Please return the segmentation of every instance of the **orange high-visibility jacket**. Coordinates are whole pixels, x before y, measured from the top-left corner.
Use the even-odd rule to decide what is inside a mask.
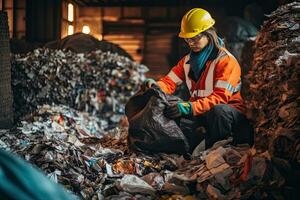
[[[177,86],[185,82],[189,90],[191,96],[189,100],[191,103],[194,116],[202,114],[210,110],[214,106],[220,104],[228,104],[241,111],[244,112],[243,100],[240,93],[241,83],[241,70],[239,64],[232,54],[231,54],[224,48],[220,50],[216,59],[207,62],[204,70],[201,75],[200,79],[196,82],[189,78],[190,64],[188,64],[189,58],[189,54],[183,57],[173,69],[168,74],[157,82],[160,87],[165,93],[170,94],[174,93]]]

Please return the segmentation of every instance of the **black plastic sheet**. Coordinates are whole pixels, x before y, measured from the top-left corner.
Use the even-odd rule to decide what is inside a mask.
[[[170,102],[175,102],[180,100],[179,98],[165,94],[159,89],[155,88],[151,88],[145,91],[141,90],[135,95],[130,99],[125,108],[125,112],[128,118],[129,124],[129,140],[130,146],[135,149],[141,151],[161,152],[172,153],[177,153],[184,154],[189,151],[189,147],[188,142],[186,138],[180,128],[175,121],[168,118],[164,116],[164,110],[166,106],[170,104]]]

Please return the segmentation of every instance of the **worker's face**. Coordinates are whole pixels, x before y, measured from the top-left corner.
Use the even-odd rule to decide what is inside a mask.
[[[209,41],[208,37],[204,34],[201,33],[196,36],[192,38],[186,38],[184,39],[187,43],[192,51],[195,52],[199,52],[207,45]]]

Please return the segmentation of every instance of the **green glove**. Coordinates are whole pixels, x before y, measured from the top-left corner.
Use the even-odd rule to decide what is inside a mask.
[[[148,89],[154,86],[155,84],[157,87],[157,84],[155,80],[150,78],[148,79],[147,79],[143,82],[142,87],[142,89],[145,89],[143,90]]]
[[[189,102],[180,102],[176,104],[171,105],[166,107],[165,112],[164,111],[165,116],[171,119],[175,119],[180,117],[192,115],[192,107],[191,102],[187,101]]]

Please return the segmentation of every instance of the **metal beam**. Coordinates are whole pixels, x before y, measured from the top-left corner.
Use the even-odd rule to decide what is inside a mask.
[[[101,6],[171,6],[188,5],[192,5],[199,4],[199,0],[80,0],[85,2],[87,6],[94,6],[92,7]],[[214,2],[217,0],[209,0]],[[203,5],[205,2],[207,1],[203,1]]]

